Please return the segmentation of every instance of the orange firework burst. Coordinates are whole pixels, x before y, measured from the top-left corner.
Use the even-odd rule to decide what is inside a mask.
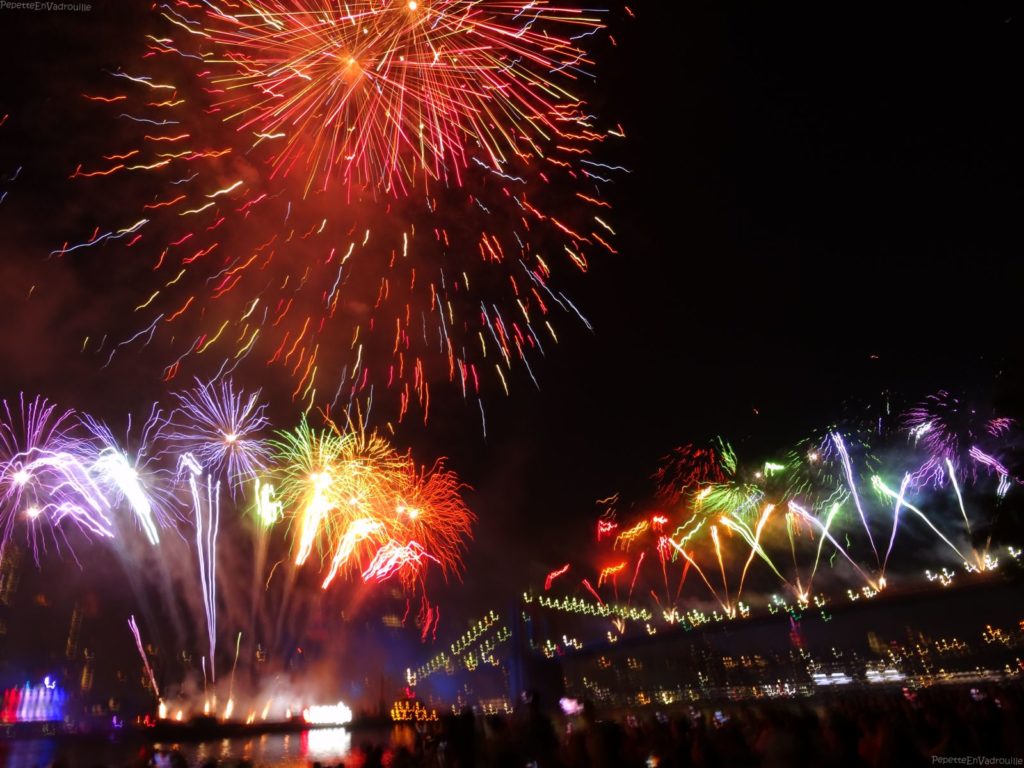
[[[431,384],[446,380],[480,403],[484,386],[510,391],[513,370],[522,367],[535,383],[534,363],[559,341],[555,330],[561,316],[590,325],[562,286],[600,253],[616,253],[601,189],[622,168],[599,161],[597,150],[609,136],[622,136],[621,127],[602,128],[583,100],[570,92],[590,62],[581,45],[602,28],[599,13],[538,3],[455,0],[322,2],[281,0],[275,2],[160,6],[168,35],[150,38],[143,61],[112,75],[110,93],[85,94],[92,109],[107,110],[124,129],[103,137],[102,160],[81,163],[71,175],[104,201],[142,200],[116,227],[102,221],[86,239],[53,251],[83,258],[101,248],[128,248],[116,263],[144,293],[111,311],[137,318],[128,337],[112,348],[85,340],[82,350],[112,356],[127,344],[160,346],[165,380],[184,372],[247,371],[262,364],[288,373],[292,399],[313,407],[387,392],[388,408],[400,420],[415,407],[428,419]]]
[[[397,574],[407,587],[412,587],[430,562],[436,563],[445,577],[461,569],[461,555],[475,518],[460,496],[462,484],[439,464],[429,471],[418,470],[410,455],[397,452],[383,437],[357,428],[342,434],[335,430],[314,430],[304,421],[294,430],[282,433],[276,444],[280,466],[280,498],[287,518],[292,522],[292,546],[295,565],[302,566],[315,549],[329,568],[322,584],[325,590],[337,576],[362,573],[364,580],[383,580]]]
[[[553,137],[566,137],[580,114],[581,101],[565,88],[592,62],[576,41],[604,26],[598,13],[539,2],[526,3],[503,0],[357,0],[343,4],[289,0],[251,2],[239,13],[209,9],[201,33],[214,48],[205,61],[218,67],[212,79],[222,97],[216,105],[229,124],[274,148],[274,173],[287,173],[298,167],[323,190],[334,172],[346,183],[368,184],[408,191],[418,178],[460,183],[464,168],[479,154],[491,168],[505,167],[509,157],[536,154]]]
[[[471,534],[471,528],[475,518],[460,495],[464,487],[454,472],[445,469],[441,461],[429,470],[415,467],[411,461],[401,479],[401,485],[397,490],[397,502],[394,508],[395,520],[393,527],[395,538],[422,547],[438,565],[445,576],[459,571],[462,563],[461,555]]]

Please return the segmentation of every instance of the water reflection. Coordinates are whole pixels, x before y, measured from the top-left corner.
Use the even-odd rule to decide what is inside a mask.
[[[238,739],[227,739],[196,743],[178,743],[168,742],[153,744],[154,749],[179,752],[187,761],[189,766],[200,766],[211,760],[230,764],[243,759],[268,768],[307,768],[313,760],[332,764],[359,758],[353,751],[352,734],[342,726],[290,734],[268,734]],[[143,747],[138,744],[116,744],[100,742],[70,742],[53,739],[0,741],[0,768],[45,768],[59,760],[69,768],[92,768],[98,765],[110,768],[138,765]],[[359,742],[386,745],[394,735],[386,732],[359,732]]]
[[[304,757],[313,760],[338,759],[345,757],[351,751],[351,734],[344,728],[333,728],[308,731],[301,733],[302,743],[302,753]]]

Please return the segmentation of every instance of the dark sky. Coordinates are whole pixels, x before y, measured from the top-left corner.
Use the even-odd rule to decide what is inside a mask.
[[[629,129],[628,163],[633,169],[616,202],[624,231],[622,255],[595,268],[584,293],[597,328],[545,366],[542,392],[519,398],[490,423],[489,464],[517,477],[522,502],[512,518],[532,537],[556,519],[593,519],[593,500],[619,490],[650,491],[644,479],[670,446],[723,433],[756,453],[785,447],[811,429],[838,418],[848,405],[876,401],[884,389],[913,400],[940,387],[964,388],[1019,408],[1020,377],[1018,296],[1022,286],[1017,219],[1021,185],[1012,170],[1020,128],[1013,73],[1020,70],[1019,21],[996,7],[900,13],[863,5],[750,7],[701,1],[644,8],[603,63],[609,105]],[[571,547],[584,529],[567,527],[565,533],[538,537],[542,547]]]
[[[621,122],[629,138],[614,157],[632,170],[611,191],[620,255],[598,260],[574,293],[596,329],[564,328],[561,347],[538,367],[539,393],[522,377],[511,399],[489,398],[487,441],[482,440],[476,406],[437,397],[430,427],[403,426],[398,436],[425,460],[442,453],[475,490],[471,497],[482,522],[468,560],[469,588],[484,603],[499,583],[517,589],[534,569],[542,570],[589,531],[595,499],[619,490],[642,493],[657,459],[675,444],[724,434],[756,451],[784,447],[846,408],[888,389],[913,399],[940,387],[977,389],[1017,407],[1021,376],[1019,344],[1020,248],[1019,111],[1020,23],[1006,3],[898,10],[883,4],[743,4],[688,2],[637,4],[635,20],[613,13],[617,47],[601,46],[592,101],[603,115]],[[11,112],[10,140],[0,127],[0,175],[25,165],[0,208],[0,276],[4,396],[39,390],[107,416],[160,391],[151,368],[111,381],[68,343],[104,301],[103,282],[60,273],[42,307],[24,302],[25,282],[44,264],[52,206],[82,206],[60,182],[72,163],[62,130],[88,130],[62,97],[102,78],[101,67],[117,65],[121,46],[136,46],[147,15],[108,0],[95,0],[93,12],[79,15],[2,11],[0,114]]]

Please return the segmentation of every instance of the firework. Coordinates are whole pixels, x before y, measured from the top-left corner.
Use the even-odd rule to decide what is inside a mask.
[[[631,544],[647,531],[651,524],[646,520],[641,520],[633,526],[619,533],[615,539],[614,548],[619,549],[627,550]]]
[[[568,122],[579,113],[580,101],[564,87],[592,63],[578,42],[603,26],[599,14],[540,2],[522,4],[503,0],[383,3],[360,0],[341,6],[271,0],[251,3],[244,13],[208,12],[201,33],[214,52],[206,61],[216,67],[210,79],[220,94],[216,105],[226,123],[251,141],[270,145],[274,174],[297,171],[309,177],[305,187],[326,189],[334,175],[345,186],[369,184],[404,191],[424,179],[457,184],[475,156],[501,170],[512,156],[521,156],[569,132]]]
[[[254,484],[255,516],[261,526],[270,527],[283,517],[283,505],[276,497],[274,485],[255,479]]]
[[[690,444],[678,447],[661,460],[661,465],[653,477],[658,487],[658,494],[668,504],[678,503],[683,494],[692,489],[725,482],[727,475],[732,475],[736,467],[736,458],[731,446],[719,439],[706,447],[696,447]]]
[[[65,519],[87,533],[105,538],[114,537],[112,512],[108,501],[88,470],[83,441],[71,433],[75,423],[72,411],[59,411],[55,405],[40,397],[27,401],[23,394],[13,406],[4,399],[0,435],[0,491],[0,514],[3,542],[11,537],[16,520],[22,518],[29,523],[32,540],[36,543],[36,527],[43,522],[52,523],[55,532]]]
[[[280,501],[293,527],[294,564],[302,566],[316,548],[331,563],[323,583],[324,589],[341,573],[363,572],[364,578],[380,580],[400,572],[407,585],[426,562],[435,563],[446,577],[460,569],[462,552],[475,518],[461,498],[462,483],[439,462],[431,470],[418,469],[408,454],[400,454],[383,437],[358,428],[342,434],[333,429],[315,430],[304,419],[297,429],[283,433],[274,441],[280,472]]]
[[[172,393],[179,404],[171,414],[163,438],[178,452],[190,454],[207,471],[226,480],[231,490],[251,480],[266,466],[269,450],[259,435],[269,424],[264,414],[265,406],[259,402],[260,391],[247,394],[236,390],[231,379],[224,379],[218,384],[214,382],[204,383],[197,380],[195,388]]]
[[[431,469],[417,468],[411,462],[400,476],[394,506],[394,517],[390,527],[397,539],[426,551],[445,577],[460,572],[462,561],[462,553],[472,535],[472,526],[476,518],[461,496],[464,486],[455,473],[445,469],[443,462],[439,461]]]
[[[978,465],[992,467],[989,463],[979,459],[979,455],[987,455],[980,446],[989,447],[1001,439],[1005,440],[1015,428],[1015,422],[1011,419],[996,415],[991,408],[973,404],[944,390],[940,390],[908,410],[902,418],[902,424],[913,444],[925,451],[926,459],[912,477],[912,484],[916,487],[927,484],[941,487],[949,479],[955,479],[958,474],[969,480],[975,480]]]
[[[150,683],[157,699],[160,700],[160,691],[154,673],[144,650],[138,626],[133,615],[128,618],[128,623],[145,670]]]
[[[851,460],[842,436],[837,433],[832,433],[831,438],[839,454],[850,493],[865,531],[866,531],[877,564],[879,560],[878,551],[873,538],[858,491]]]
[[[132,456],[119,444],[108,427],[85,414],[80,418],[95,444],[95,455],[90,458],[90,471],[113,505],[127,504],[151,545],[159,544],[159,527],[166,525],[175,501],[167,479],[167,472],[158,467],[154,442],[163,422],[160,410],[154,405],[142,429],[138,447]]]
[[[977,463],[995,472],[998,476],[999,480],[997,490],[997,494],[1001,500],[1008,492],[1011,486],[1010,474],[1006,467],[996,458],[987,454],[976,446],[972,446],[969,452],[969,456]],[[950,467],[950,478],[955,481],[955,471]]]
[[[852,498],[846,466],[855,467],[859,478],[881,471],[883,462],[876,449],[890,436],[889,417],[890,407],[887,400],[880,404],[873,403],[866,407],[853,407],[839,420],[813,433],[784,454],[782,464],[785,468],[778,478],[779,484],[770,495],[778,503],[793,501],[821,516],[825,515],[837,504],[842,505]]]
[[[705,486],[697,496],[694,509],[701,514],[710,517],[725,514],[730,514],[746,517],[756,515],[759,506],[765,497],[764,491],[755,484],[743,482],[731,482]]]
[[[567,564],[562,567],[551,572],[547,576],[545,580],[545,591],[550,591],[553,581],[566,573],[570,570],[570,564]]]
[[[393,541],[389,541],[379,549],[371,562],[361,576],[366,581],[374,580],[379,581],[387,580],[396,574],[403,575],[403,581],[414,580],[419,576],[419,570],[424,564],[426,560],[438,561],[424,549],[419,543],[414,541],[405,546]]]
[[[740,601],[753,588],[780,587],[796,599],[794,612],[813,604],[820,609],[828,599],[816,590],[825,578],[831,587],[845,583],[850,600],[876,595],[897,578],[906,578],[907,564],[925,557],[945,558],[970,573],[999,568],[999,559],[992,552],[992,529],[981,547],[973,540],[980,528],[969,512],[981,508],[997,508],[1014,484],[1014,468],[1000,456],[1012,456],[1012,421],[982,414],[977,426],[954,431],[949,424],[935,424],[937,404],[953,401],[932,398],[928,421],[920,408],[913,412],[920,423],[907,448],[886,424],[886,415],[866,408],[773,457],[750,464],[741,463],[731,445],[718,438],[710,449],[685,446],[661,461],[652,500],[620,523],[610,508],[597,519],[596,549],[588,578],[557,584],[603,603],[612,593],[618,600],[618,574],[629,573],[628,603],[651,598],[667,621],[698,625],[685,601],[712,599],[720,608],[720,620],[746,616],[750,607]],[[544,583],[546,593],[567,569],[587,571],[586,565],[572,564],[550,573]],[[935,568],[931,560],[924,564],[943,574],[942,583],[951,582],[949,568]],[[683,591],[690,573],[697,593]],[[939,553],[932,553],[928,539],[942,543]],[[882,479],[901,477],[897,488]],[[897,539],[909,540],[913,546],[897,547]],[[600,503],[618,503],[617,495]]]
[[[228,458],[203,464],[192,452],[174,453],[185,444],[178,427],[168,429],[162,411],[155,405],[139,430],[129,421],[124,441],[116,440],[110,428],[90,416],[62,410],[41,398],[2,403],[0,426],[2,517],[6,537],[24,526],[35,544],[40,526],[49,521],[59,542],[68,523],[110,543],[128,577],[128,587],[151,619],[154,646],[176,641],[189,676],[203,675],[203,698],[169,713],[168,704],[175,696],[175,680],[159,687],[134,615],[127,622],[162,716],[183,719],[182,708],[230,718],[242,701],[236,687],[236,671],[270,669],[256,666],[271,659],[275,668],[287,663],[308,608],[322,594],[298,579],[300,566],[319,555],[323,589],[350,577],[368,585],[389,581],[401,585],[411,606],[414,595],[420,598],[415,623],[424,641],[436,633],[442,610],[426,598],[431,576],[435,572],[446,578],[459,574],[475,517],[462,498],[463,485],[441,460],[422,467],[379,435],[362,429],[312,428],[304,418],[295,429],[278,433],[258,475],[232,498],[221,491],[231,475]],[[233,627],[234,659],[217,656],[222,624]],[[134,547],[121,518],[138,526],[152,546]],[[176,638],[162,637],[156,617],[165,617]],[[286,579],[274,581],[274,573],[283,562]],[[231,661],[231,678],[217,677]],[[192,646],[198,633],[202,656]],[[234,633],[247,620],[250,631]],[[251,399],[231,397],[244,406]]]
[[[896,507],[894,511],[894,530],[897,524],[899,508],[903,507],[911,511],[928,526],[934,534],[946,544],[960,559],[962,563],[967,561],[962,552],[942,533],[925,513],[904,498],[906,488],[909,483],[909,477],[905,476],[902,483],[900,492],[895,492],[876,476],[872,478],[872,483],[877,490],[886,497],[896,501]]]
[[[381,541],[385,535],[385,526],[381,521],[368,517],[360,517],[344,523],[344,532],[334,545],[334,552],[329,571],[322,583],[322,588],[326,589],[334,579],[340,569],[349,565],[353,558],[357,568],[362,558],[356,551],[365,541],[368,547],[367,552],[376,550],[379,554]]]
[[[281,504],[292,516],[300,518],[294,556],[296,565],[302,565],[310,555],[317,536],[331,506],[332,471],[344,448],[344,439],[334,431],[314,429],[303,419],[294,430],[282,432],[272,444],[280,468],[278,472]]]
[[[761,544],[761,537],[772,513],[775,508],[774,504],[767,504],[753,531],[741,521],[725,516],[721,518],[723,524],[733,531],[737,532],[750,547],[750,553],[744,565],[737,590],[737,600],[741,594],[747,573],[755,555],[761,558],[771,569],[779,579],[785,583],[786,580],[765,551]]]
[[[197,561],[206,618],[209,646],[210,679],[216,681],[215,661],[217,626],[217,539],[220,523],[220,483],[208,475],[204,475],[202,465],[189,453],[184,453],[179,460],[179,472],[186,473],[192,499]]]
[[[627,562],[623,561],[615,565],[609,566],[601,570],[597,584],[599,589],[605,581],[617,581],[617,576],[627,567]]]
[[[122,245],[152,257],[153,278],[135,305],[135,331],[112,348],[84,346],[109,358],[128,344],[162,344],[168,381],[188,366],[225,373],[261,363],[286,372],[295,383],[291,397],[312,406],[385,391],[400,420],[415,405],[428,417],[431,383],[446,380],[479,403],[487,382],[507,393],[517,366],[536,384],[533,363],[557,342],[557,315],[588,321],[560,286],[573,272],[585,272],[594,253],[615,253],[601,189],[621,169],[597,159],[600,143],[622,129],[601,129],[583,99],[568,90],[592,65],[582,46],[604,27],[599,13],[541,3],[519,4],[493,0],[389,5],[358,0],[343,7],[301,2],[250,3],[243,8],[161,6],[169,35],[150,39],[144,69],[114,73],[109,94],[86,95],[96,108],[113,108],[120,122],[140,129],[138,140],[110,147],[101,161],[79,165],[72,177],[148,201],[121,227],[102,227],[88,239],[55,251],[87,258],[94,248]]]
[[[343,567],[359,568],[368,555],[387,540],[380,516],[393,500],[394,477],[405,468],[407,461],[381,437],[358,430],[342,435],[333,430],[313,430],[304,420],[296,430],[281,434],[275,444],[279,464],[284,467],[280,485],[282,502],[287,513],[298,519],[298,533],[295,550],[295,565],[304,565],[317,541],[321,541],[321,550],[331,552],[331,570],[327,583]]]

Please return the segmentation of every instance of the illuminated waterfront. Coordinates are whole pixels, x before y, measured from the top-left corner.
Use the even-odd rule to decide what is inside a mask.
[[[353,757],[353,736],[345,728],[314,730],[292,734],[271,734],[242,739],[227,739],[175,745],[158,743],[153,748],[177,749],[195,766],[209,760],[249,760],[256,764],[278,768],[306,768],[311,761],[351,761]],[[0,742],[0,764],[9,768],[32,768],[49,765],[58,760],[63,760],[67,768],[90,768],[95,765],[116,766],[128,765],[138,758],[143,748],[141,744],[98,742],[94,741],[70,742],[57,739],[28,739],[18,741]],[[371,740],[387,739],[387,734],[374,733]]]

